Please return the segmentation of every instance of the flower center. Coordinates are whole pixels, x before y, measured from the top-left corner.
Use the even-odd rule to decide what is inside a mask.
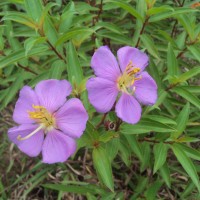
[[[117,81],[117,85],[119,90],[128,94],[133,94],[135,90],[135,87],[133,85],[136,80],[140,80],[142,78],[141,76],[137,77],[135,77],[135,74],[139,72],[140,72],[140,68],[134,67],[133,63],[132,62],[131,60],[128,65],[127,65],[125,70],[123,74],[119,77]]]
[[[32,106],[34,109],[34,111],[27,111],[29,115],[30,118],[36,121],[36,123],[40,124],[40,126],[32,132],[26,136],[25,137],[21,137],[21,135],[18,135],[17,139],[20,140],[25,140],[29,138],[38,132],[39,130],[44,129],[44,131],[45,133],[54,128],[56,128],[56,126],[55,117],[50,113],[49,112],[46,108],[42,106],[32,105]]]
[[[32,107],[36,110],[34,111],[28,111],[29,117],[34,120],[38,123],[41,124],[43,124],[45,128],[49,128],[53,126],[54,128],[55,124],[55,120],[54,116],[50,113],[48,111],[45,107],[41,106],[37,106],[33,105]]]

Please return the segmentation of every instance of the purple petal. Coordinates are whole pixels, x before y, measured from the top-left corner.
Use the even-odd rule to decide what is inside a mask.
[[[84,130],[85,130],[87,121],[88,119],[88,115],[82,103],[79,99],[75,98],[69,100],[56,112],[55,116],[58,129],[59,129],[65,133],[69,136],[73,138],[78,138],[82,135]]]
[[[25,140],[18,140],[17,138],[20,134],[22,138],[26,136],[38,128],[38,125],[26,124],[23,125],[17,126],[12,128],[8,130],[8,136],[11,141],[17,145],[20,150],[26,154],[31,157],[35,157],[38,156],[41,151],[44,138],[44,134],[42,129],[29,138]]]
[[[54,130],[48,133],[44,141],[44,143],[42,149],[43,160],[41,161],[44,163],[52,164],[53,163],[62,162],[66,161],[75,151],[76,149],[76,144],[75,140],[71,138],[59,131],[54,129]]]
[[[70,94],[72,90],[71,86],[69,82],[65,80],[58,80],[50,79],[52,80],[48,80],[42,81],[36,85],[35,90],[35,91],[37,95],[41,106],[44,106],[48,111],[53,112],[55,111],[61,106],[65,103],[66,99],[67,96],[70,95]]]
[[[105,113],[111,110],[112,107],[117,97],[118,93],[117,84],[105,79],[96,77],[97,78],[90,78],[87,82],[86,89],[87,87],[88,93],[88,97],[90,102],[95,108],[98,112]]]
[[[148,60],[149,60],[147,55],[141,51],[139,49],[127,46],[119,49],[117,53],[120,66],[120,67],[122,71],[123,72],[131,60],[134,67],[140,68],[141,71],[139,72],[143,71],[148,64]]]
[[[34,110],[32,106],[33,105],[37,105],[39,104],[37,96],[33,90],[28,86],[24,86],[21,90],[20,92],[18,101],[16,103],[13,115],[13,119],[16,123],[21,124],[33,123],[34,122],[30,117],[29,119],[28,111],[32,111]]]
[[[123,93],[116,105],[116,110],[117,116],[123,120],[124,121],[131,124],[135,124],[136,123],[140,120],[141,116],[141,107],[140,105],[134,97],[129,95],[125,93]]]
[[[141,80],[135,81],[134,85],[136,90],[135,91],[135,95],[138,101],[145,105],[152,105],[156,103],[157,97],[157,87],[156,83],[152,77],[146,72],[144,72],[139,75],[142,77]]]
[[[119,66],[115,57],[107,46],[103,46],[96,50],[96,51],[92,57],[91,64],[92,69],[93,67],[96,76],[103,78],[108,79],[115,82],[120,75],[120,71]]]

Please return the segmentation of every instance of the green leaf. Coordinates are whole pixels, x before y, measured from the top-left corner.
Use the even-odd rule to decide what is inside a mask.
[[[32,28],[37,29],[37,26],[32,19],[25,14],[23,13],[12,11],[8,11],[10,12],[7,12],[5,16],[4,16],[2,20],[11,20],[25,25]]]
[[[195,86],[189,85],[191,86],[181,86],[182,89],[183,87],[183,89],[191,92],[192,93],[199,95],[200,93],[200,86]]]
[[[196,160],[200,161],[200,151],[192,148],[184,144],[178,144],[181,148],[186,154],[187,156],[195,160]]]
[[[174,17],[179,14],[183,14],[196,12],[199,10],[195,9],[187,8],[181,7],[183,8],[177,8],[173,10],[175,11],[168,11],[160,13],[155,14],[155,15],[150,18],[149,22],[156,22],[167,18]]]
[[[127,142],[124,137],[120,137],[119,152],[121,153],[119,154],[121,158],[128,168],[129,166],[130,168],[131,162],[130,158],[131,156],[131,151],[127,143]]]
[[[162,177],[168,187],[171,188],[171,180],[169,168],[166,162],[159,170]]]
[[[99,141],[100,141],[104,143],[106,143],[110,141],[112,139],[120,137],[119,136],[119,134],[113,131],[106,131],[106,132],[101,135],[100,134]]]
[[[194,142],[199,142],[200,140],[200,139],[193,137],[185,136],[183,136],[175,140],[177,143],[186,143],[191,142],[189,143]]]
[[[153,7],[151,8],[147,11],[147,15],[150,16],[160,13],[162,13],[166,11],[174,11],[174,10],[171,6],[165,5],[163,6],[157,7]]]
[[[80,37],[84,34],[86,33],[91,34],[94,32],[93,29],[89,28],[78,27],[78,28],[71,29],[58,38],[57,43],[56,41],[56,46],[64,43],[70,40],[71,39],[75,38],[76,36],[80,36]]]
[[[1,69],[9,65],[14,64],[14,63],[26,58],[36,55],[47,55],[49,54],[47,47],[37,47],[39,48],[34,48],[30,51],[28,53],[26,57],[25,52],[25,50],[23,49],[19,49],[19,50],[8,55],[2,59],[0,61],[0,69]]]
[[[73,20],[74,17],[76,12],[75,10],[75,6],[73,1],[71,1],[66,7],[64,10],[64,11],[61,16],[59,28],[59,33],[63,33],[67,31],[68,31],[72,24]]]
[[[122,8],[132,15],[133,16],[141,20],[142,22],[143,20],[143,19],[141,15],[133,8],[134,7],[129,4],[121,0],[111,0],[108,2],[111,2],[116,5]]]
[[[103,194],[104,192],[103,190],[99,188],[99,185],[98,187],[94,185],[86,183],[78,183],[82,185],[77,185],[61,184],[43,184],[42,186],[48,189],[50,189],[60,191],[73,193],[85,195],[88,193],[95,194]]]
[[[2,199],[2,200],[7,199],[8,199],[5,191],[5,188],[1,179],[0,180],[0,192]]]
[[[94,26],[95,31],[101,28],[105,28],[111,31],[112,32],[116,33],[121,34],[123,30],[118,26],[113,23],[109,22],[98,22],[95,26],[95,28]]]
[[[172,47],[170,43],[168,45],[167,60],[168,75],[174,76],[178,74],[178,65],[177,60]]]
[[[55,25],[54,27],[54,23],[51,21],[50,16],[49,18],[48,16],[44,18],[44,22],[43,27],[45,38],[46,36],[48,40],[54,47],[56,43],[58,38],[58,34]],[[61,49],[57,49],[58,51]]]
[[[178,15],[178,16],[177,18],[179,22],[184,28],[188,34],[192,42],[195,38],[195,34],[194,29],[195,27],[192,21],[190,16],[186,15]]]
[[[37,22],[38,22],[41,16],[42,12],[42,1],[40,0],[24,0],[24,2],[27,14],[34,20]]]
[[[158,170],[161,168],[166,161],[167,153],[168,148],[167,145],[161,142],[162,143],[156,144],[154,146],[154,157],[155,159],[153,173],[155,174],[157,171]]]
[[[157,122],[153,120],[147,119],[141,119],[140,122],[134,125],[128,124],[122,124],[121,127],[121,132],[125,134],[139,134],[151,132],[161,132],[165,133],[171,132],[176,130],[176,129],[168,125]]]
[[[51,2],[46,5],[45,6],[43,10],[42,11],[39,21],[39,25],[41,28],[43,24],[45,19],[48,15],[51,8],[55,6],[58,6],[58,4]]]
[[[151,148],[149,143],[147,142],[143,142],[142,145],[143,154],[143,158],[144,158],[142,163],[141,164],[140,171],[142,172],[148,168],[149,167],[150,167],[151,156],[152,156],[151,152]]]
[[[159,109],[159,106],[164,103],[166,99],[168,94],[165,90],[161,90],[160,92],[159,90],[158,97],[158,98],[156,102],[153,106],[146,108],[148,109],[144,112],[146,113],[151,111],[155,109],[155,108]]]
[[[112,162],[115,157],[116,157],[119,150],[120,141],[119,138],[115,138],[113,139],[107,143],[106,142],[106,146],[105,146],[107,154],[109,158],[110,162]]]
[[[66,64],[61,60],[55,60],[57,61],[53,62],[50,70],[50,74],[49,78],[52,79],[61,79],[62,74],[65,68],[66,68]]]
[[[192,69],[182,74],[173,81],[172,84],[182,83],[183,82],[199,74],[200,72],[200,66],[198,67],[192,68]]]
[[[174,90],[173,91],[177,93],[177,94],[181,96],[194,105],[199,109],[200,109],[200,99],[196,96],[192,94],[192,93],[187,90],[183,89],[185,88],[180,87],[176,87],[172,89]]]
[[[200,62],[200,52],[199,47],[198,47],[194,45],[190,46],[192,45],[188,46],[187,47],[187,48],[194,57],[196,60]]]
[[[147,192],[146,190],[145,195],[147,200],[155,200],[156,198],[156,194],[157,196],[158,191],[161,187],[162,186],[162,182],[161,181],[157,181],[149,186],[148,187]]]
[[[103,147],[99,147],[94,149],[92,155],[93,159],[93,163],[97,173],[100,178],[105,185],[112,191],[114,190],[114,184],[112,174],[112,170],[110,161],[106,152],[104,148]]]
[[[34,46],[35,45],[42,43],[43,43],[47,40],[46,39],[45,37],[32,37],[28,38],[24,43],[25,53],[26,56],[28,53]]]
[[[24,73],[26,72],[23,72],[19,74],[16,78],[16,79],[9,88],[9,89],[6,96],[5,97],[2,103],[2,106],[5,107],[8,105],[15,96],[20,88],[22,87],[24,79]]]
[[[75,79],[77,84],[80,84],[83,79],[83,71],[80,64],[79,60],[78,55],[74,46],[72,42],[69,42],[67,45],[67,66],[68,78],[72,84],[73,80],[73,76]]]
[[[143,193],[145,189],[148,185],[149,183],[148,184],[148,179],[145,175],[145,177],[141,176],[139,176],[137,183],[134,189],[134,192],[131,198],[131,200],[135,200],[139,198],[136,198],[142,193]]]
[[[132,151],[137,155],[141,162],[143,162],[144,159],[141,145],[140,144],[138,141],[136,136],[134,135],[124,135],[124,136],[127,140],[128,144],[129,144]]]
[[[49,79],[49,73],[50,72],[46,71],[42,73],[31,80],[28,84],[30,87],[33,87],[39,82],[46,79]]]
[[[98,146],[100,142],[99,141],[99,134],[93,125],[90,121],[88,121],[86,127],[85,132],[82,137],[78,140],[78,146],[79,148],[85,146],[90,147],[94,147],[96,143]]]
[[[199,177],[197,173],[196,169],[193,163],[190,158],[188,158],[181,146],[177,144],[173,144],[172,146],[171,144],[171,147],[176,157],[182,166],[188,174],[199,191],[200,193],[200,186]]]
[[[177,123],[177,131],[173,132],[172,133],[171,137],[173,138],[177,138],[182,134],[185,129],[189,118],[190,109],[190,105],[188,102],[181,111],[177,117],[176,121]]]
[[[144,46],[152,56],[158,59],[160,59],[160,57],[154,42],[150,36],[146,34],[142,34],[140,37],[144,45]]]
[[[109,32],[104,33],[100,32],[99,31],[97,35],[103,37],[108,38],[119,43],[119,44],[123,44],[132,46],[133,45],[133,41],[128,37],[122,34],[115,33]]]
[[[163,116],[159,115],[146,115],[142,118],[144,119],[148,119],[156,121],[164,124],[168,124],[177,125],[176,121],[168,117]]]

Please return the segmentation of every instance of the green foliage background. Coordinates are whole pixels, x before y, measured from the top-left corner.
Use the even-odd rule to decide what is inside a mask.
[[[0,161],[0,199],[85,199],[91,200],[98,199],[106,200],[115,199],[200,199],[199,168],[200,157],[199,144],[200,122],[200,88],[199,83],[200,63],[200,9],[198,1],[182,0],[81,0],[74,1],[60,0],[51,1],[46,0],[2,0],[0,4],[0,99]],[[8,128],[14,125],[12,121],[12,111],[19,92],[23,85],[35,86],[39,81],[52,78],[57,79],[68,79],[72,84],[74,89],[72,95],[81,98],[90,116],[86,131],[79,141],[76,155],[70,160],[63,164],[47,165],[41,163],[39,158],[29,158],[22,153],[8,141],[6,133]],[[151,107],[144,107],[141,121],[135,125],[122,123],[118,131],[113,131],[111,125],[116,125],[117,121],[115,114],[110,112],[106,119],[108,123],[107,132],[103,126],[97,126],[102,118],[88,102],[85,86],[86,80],[93,74],[89,64],[95,49],[103,45],[107,45],[116,53],[117,49],[126,45],[136,47],[147,52],[150,58],[150,63],[147,69],[151,75],[156,80],[159,90],[157,103]]]

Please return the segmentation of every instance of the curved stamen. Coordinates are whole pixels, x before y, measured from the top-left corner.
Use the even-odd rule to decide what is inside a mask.
[[[140,75],[141,76],[137,76],[137,73],[140,72],[140,68],[139,68],[130,61],[126,67],[126,68],[123,74],[118,78],[117,83],[119,85],[117,85],[119,89],[120,90],[128,94],[129,94],[133,95],[135,91],[135,86],[133,89],[132,86],[133,86],[135,81],[139,80],[143,77]]]
[[[39,127],[32,132],[26,136],[25,137],[21,137],[21,135],[19,135],[17,136],[17,140],[21,140],[19,141],[25,140],[29,138],[35,134],[40,130],[44,128],[44,125],[40,125]]]

